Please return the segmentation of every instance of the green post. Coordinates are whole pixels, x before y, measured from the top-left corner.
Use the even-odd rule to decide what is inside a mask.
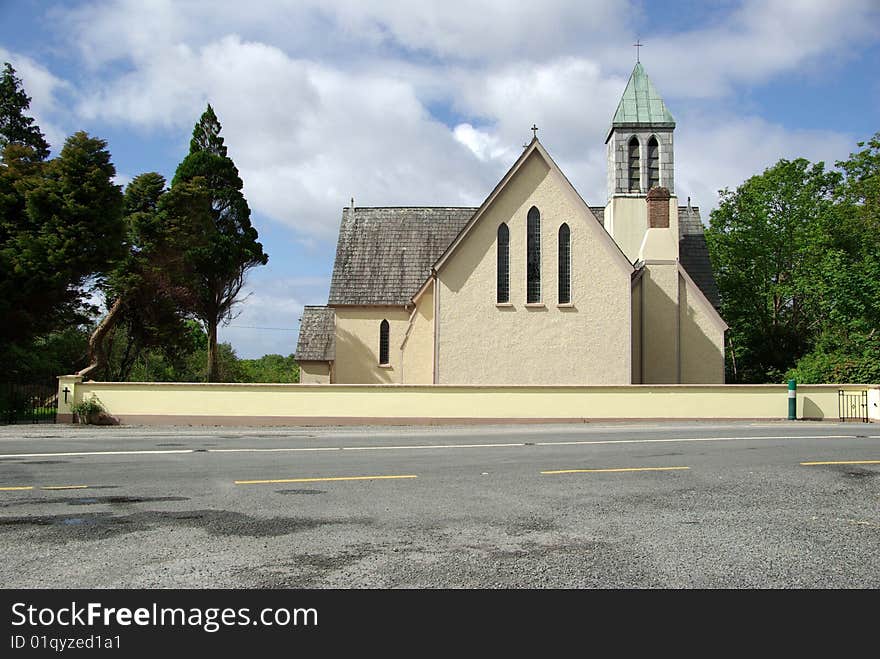
[[[796,407],[797,395],[796,393],[797,387],[795,378],[788,381],[788,420],[796,420]]]

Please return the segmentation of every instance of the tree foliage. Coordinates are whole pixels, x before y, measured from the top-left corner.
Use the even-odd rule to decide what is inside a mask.
[[[190,243],[190,233],[167,221],[163,206],[165,194],[165,179],[156,172],[138,175],[126,188],[124,200],[127,252],[108,277],[106,292],[107,307],[111,311],[97,328],[92,340],[93,345],[100,342],[100,358],[92,352],[93,361],[109,380],[127,380],[143,350],[155,349],[172,356],[187,346],[186,311],[190,297],[185,279],[182,255],[185,243]]]
[[[728,323],[728,382],[777,382],[792,376],[802,382],[880,381],[878,329],[880,325],[880,277],[878,231],[878,173],[880,169],[880,143],[876,135],[864,150],[837,164],[841,171],[826,171],[823,163],[811,164],[804,159],[784,160],[748,180],[733,192],[724,189],[719,207],[712,213],[706,235],[722,298],[722,314]]]
[[[169,194],[169,211],[179,224],[191,227],[197,238],[186,250],[185,261],[190,273],[191,311],[203,324],[208,336],[208,345],[206,377],[208,381],[216,380],[215,364],[217,356],[217,326],[230,319],[249,270],[268,261],[250,219],[250,209],[242,193],[243,184],[234,163],[226,154],[226,148],[219,134],[221,126],[210,104],[194,129],[189,155],[178,165]]]
[[[58,157],[44,163],[34,158],[34,149],[25,145],[8,143],[3,152],[3,165],[0,169],[0,314],[5,320],[0,326],[0,345],[25,345],[36,337],[89,322],[95,306],[89,302],[93,291],[100,286],[123,252],[122,192],[112,180],[116,173],[104,140],[79,132],[67,139]]]
[[[0,81],[0,152],[9,144],[16,144],[28,147],[32,150],[33,157],[39,160],[45,160],[49,154],[49,145],[33,118],[25,114],[29,109],[31,99],[23,89],[22,82],[11,65],[6,61]]]

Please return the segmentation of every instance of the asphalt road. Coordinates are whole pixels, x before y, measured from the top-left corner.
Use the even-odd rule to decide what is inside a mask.
[[[880,579],[880,425],[782,422],[766,424],[710,423],[398,428],[194,428],[24,426],[0,427],[0,580],[5,587],[356,587],[607,587],[801,587],[878,588]]]

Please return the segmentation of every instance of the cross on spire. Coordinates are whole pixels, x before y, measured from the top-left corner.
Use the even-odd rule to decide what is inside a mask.
[[[632,44],[637,50],[637,63],[640,62],[640,47],[642,47],[646,44],[643,44],[638,38],[636,43]]]
[[[530,130],[532,129],[534,138],[538,137],[537,136],[537,132],[539,129],[533,122],[533,125]]]

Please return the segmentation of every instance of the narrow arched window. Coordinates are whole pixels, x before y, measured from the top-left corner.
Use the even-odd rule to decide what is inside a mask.
[[[564,222],[559,229],[558,238],[558,300],[559,304],[569,304],[571,301],[571,255],[570,232],[569,226]]]
[[[628,166],[629,188],[629,192],[641,192],[640,177],[640,148],[638,138],[633,136],[628,144]]]
[[[379,344],[379,361],[380,365],[388,365],[389,363],[390,327],[388,321],[383,319],[380,325]]]
[[[506,224],[502,223],[499,227],[497,233],[497,303],[509,303],[509,230]]]
[[[540,223],[540,213],[536,207],[532,207],[529,211],[527,217],[527,303],[539,303],[541,299],[541,256]]]
[[[648,168],[648,189],[660,186],[660,164],[659,145],[656,137],[652,136],[648,143],[648,160],[647,164]]]

